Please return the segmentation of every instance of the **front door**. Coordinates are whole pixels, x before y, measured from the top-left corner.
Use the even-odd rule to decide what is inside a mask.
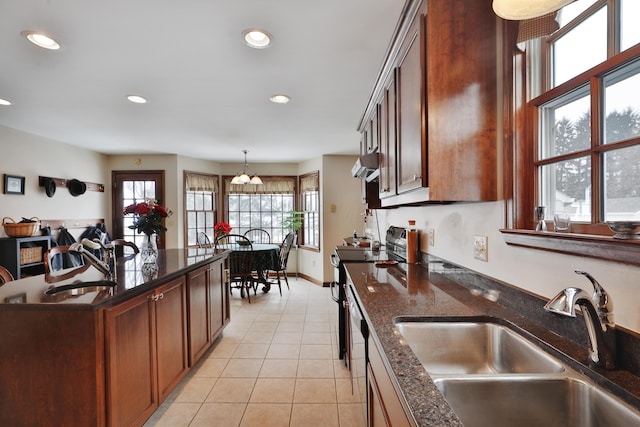
[[[159,203],[164,205],[164,171],[112,171],[112,178],[113,185],[112,202],[113,209],[112,220],[113,239],[120,238],[134,242],[138,247],[142,246],[144,235],[128,228],[132,220],[132,216],[123,216],[123,209],[130,204],[141,202],[150,199],[156,199]],[[165,248],[164,235],[160,234],[158,237],[158,248],[162,249]]]

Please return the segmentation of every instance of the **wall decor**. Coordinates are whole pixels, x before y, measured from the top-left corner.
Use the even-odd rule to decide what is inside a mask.
[[[24,195],[25,189],[25,177],[5,174],[4,177],[4,194],[17,194]]]

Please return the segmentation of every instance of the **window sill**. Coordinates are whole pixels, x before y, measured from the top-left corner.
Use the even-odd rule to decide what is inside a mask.
[[[520,229],[500,229],[506,243],[510,245],[580,256],[606,260],[625,264],[640,265],[640,240],[627,240],[615,239],[609,236],[566,233],[544,232]]]

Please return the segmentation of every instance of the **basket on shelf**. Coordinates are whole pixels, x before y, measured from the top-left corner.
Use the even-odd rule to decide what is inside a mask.
[[[35,246],[33,247],[24,247],[20,249],[20,265],[24,265],[28,264],[39,263],[43,261],[43,246]]]
[[[2,221],[3,226],[6,234],[10,237],[29,237],[34,235],[40,226],[40,222],[39,218],[35,217],[29,218],[35,222],[17,222],[9,217],[4,217]]]

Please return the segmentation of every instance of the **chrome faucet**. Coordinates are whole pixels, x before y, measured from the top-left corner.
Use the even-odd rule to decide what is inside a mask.
[[[104,245],[100,242],[93,242],[85,238],[79,243],[74,243],[70,245],[69,250],[71,252],[75,252],[80,254],[94,267],[104,274],[106,279],[110,280],[114,280],[116,276],[115,271],[115,262],[113,247],[112,245]],[[105,249],[105,261],[100,260],[91,252],[86,250],[85,245],[90,248],[95,249],[101,248]]]
[[[572,287],[566,288],[548,302],[543,308],[548,311],[566,316],[575,317],[575,306],[579,305],[582,310],[590,341],[590,361],[592,365],[602,367],[606,369],[614,369],[616,356],[615,324],[613,318],[613,304],[608,294],[602,287],[589,273],[576,270],[575,273],[583,275],[592,283],[594,290],[592,296],[580,288]]]

